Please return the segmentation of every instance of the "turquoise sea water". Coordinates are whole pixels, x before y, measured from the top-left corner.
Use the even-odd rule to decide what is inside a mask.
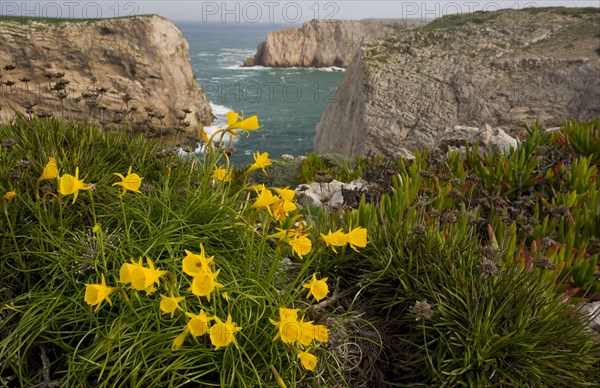
[[[316,125],[327,104],[331,99],[343,73],[335,68],[322,69],[290,68],[281,69],[258,67],[244,68],[240,66],[245,58],[253,56],[259,43],[264,41],[269,31],[299,26],[287,24],[234,24],[191,22],[176,22],[189,43],[191,60],[194,73],[210,100],[216,120],[206,132],[211,132],[224,125],[226,111],[231,110],[242,112],[247,116],[256,114],[264,127],[249,137],[240,136],[233,146],[239,151],[231,158],[234,163],[246,163],[252,160],[253,151],[269,152],[270,158],[280,158],[282,154],[303,155],[312,151]]]

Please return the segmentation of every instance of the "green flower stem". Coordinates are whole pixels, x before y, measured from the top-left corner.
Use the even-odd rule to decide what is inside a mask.
[[[439,375],[433,363],[433,361],[428,351],[427,340],[425,326],[425,319],[423,319],[422,322],[423,337],[424,341],[425,350],[427,358],[428,359],[431,366],[432,370],[435,374],[435,375],[439,377]]]
[[[127,243],[130,243],[131,241],[129,233],[129,226],[127,222],[127,220],[123,198],[122,196],[118,196],[120,201],[122,214],[123,216],[124,228],[127,241]]]
[[[257,251],[258,259],[255,271],[259,275],[262,271],[262,266],[265,253],[265,248],[267,245],[266,241],[269,233],[271,220],[271,216],[267,214],[263,222],[262,229],[262,233],[260,242],[258,246],[258,253]]]
[[[17,254],[18,262],[20,269],[25,275],[25,279],[26,287],[29,288],[30,282],[29,274],[26,269],[19,247],[10,218],[8,214],[8,209],[6,200],[4,202],[4,212],[9,228],[10,232],[15,248]]]
[[[108,270],[107,265],[107,264],[104,252],[103,239],[102,230],[101,230],[96,233],[99,249],[99,254],[102,260],[104,270]],[[94,199],[93,194],[93,189],[89,191],[89,194],[92,211],[94,227],[98,225],[96,212]]]

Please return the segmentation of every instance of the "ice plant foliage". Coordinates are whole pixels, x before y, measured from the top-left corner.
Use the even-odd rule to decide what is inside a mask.
[[[117,173],[112,174],[119,177],[123,181],[114,183],[113,186],[122,186],[123,192],[119,195],[122,196],[128,191],[131,191],[136,193],[140,193],[139,189],[141,185],[143,178],[136,173],[131,174],[132,168],[130,165],[128,172],[126,177],[121,174]]]

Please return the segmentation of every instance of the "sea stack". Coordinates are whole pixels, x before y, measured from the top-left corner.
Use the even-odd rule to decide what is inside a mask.
[[[271,32],[267,36],[266,41],[258,45],[255,57],[244,60],[244,66],[289,67],[329,67],[333,66],[345,68],[349,65],[357,48],[362,44],[385,38],[395,33],[399,30],[414,27],[420,23],[397,20],[366,20],[362,21],[340,20],[313,20],[303,24],[301,28],[292,28]]]

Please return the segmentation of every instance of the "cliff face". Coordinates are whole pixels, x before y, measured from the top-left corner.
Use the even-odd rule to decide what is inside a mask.
[[[258,46],[254,58],[249,58],[244,62],[244,66],[252,66],[257,65],[271,67],[328,67],[332,66],[345,67],[349,65],[356,50],[360,44],[385,38],[401,29],[415,26],[417,23],[412,23],[389,21],[360,21],[338,20],[313,20],[303,24],[303,28],[297,29],[293,28],[271,32],[267,35],[267,39]]]
[[[212,120],[212,113],[208,102],[192,72],[188,44],[176,26],[165,18],[153,15],[128,18],[50,23],[31,20],[21,22],[0,18],[0,83],[4,84],[0,90],[0,119],[6,119],[18,112],[33,114],[51,113],[77,119],[93,119],[107,125],[128,123],[132,126],[181,130],[194,128],[200,123],[209,124]],[[182,109],[191,111],[187,115]]]
[[[336,94],[318,124],[314,146],[318,153],[336,152],[346,155],[365,154],[370,151],[391,156],[401,154],[405,151],[431,147],[438,134],[457,125],[480,127],[486,124],[511,132],[523,129],[524,124],[539,120],[548,127],[557,126],[565,119],[584,119],[600,115],[600,14],[597,10],[555,9],[537,9],[444,17],[418,29],[400,32],[384,41],[363,45],[356,53],[354,61],[344,74]]]

